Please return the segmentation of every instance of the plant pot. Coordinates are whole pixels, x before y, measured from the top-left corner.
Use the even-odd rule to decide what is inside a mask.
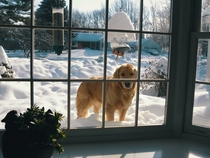
[[[15,147],[10,145],[8,146],[4,146],[6,147],[2,148],[3,156],[5,158],[11,158],[15,157],[20,158],[51,158],[54,152],[54,146],[51,145],[43,146],[38,149],[33,150],[29,149],[22,149],[21,146],[16,145],[18,146]]]
[[[54,152],[54,146],[52,145],[46,145],[48,146],[41,147],[38,149],[34,150],[32,154],[29,158],[51,158]]]

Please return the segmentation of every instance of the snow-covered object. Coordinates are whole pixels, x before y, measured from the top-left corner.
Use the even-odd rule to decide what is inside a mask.
[[[119,10],[121,11],[113,15],[111,19],[110,19],[108,23],[108,27],[109,29],[124,30],[134,30],[134,27],[131,21],[131,20],[127,14],[121,10]],[[135,41],[136,39],[136,37],[134,33],[129,33],[113,32],[109,32],[108,35],[108,41],[113,42],[122,42]]]
[[[12,66],[9,60],[7,55],[4,50],[2,46],[0,46],[0,72],[1,78],[14,78],[14,71],[12,70]]]
[[[12,66],[10,62],[6,53],[5,52],[4,48],[1,46],[0,47],[0,64],[5,63],[10,67]]]
[[[6,70],[5,66],[0,66],[0,74],[2,74],[6,72]]]
[[[167,73],[168,63],[168,59],[165,57],[161,57],[160,59],[156,61],[153,67],[151,68],[153,72],[158,74],[160,72],[158,71],[165,72],[165,74],[167,74],[166,71]]]

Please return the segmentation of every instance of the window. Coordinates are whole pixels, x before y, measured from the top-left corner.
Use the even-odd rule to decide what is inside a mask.
[[[15,109],[21,112],[26,108],[35,104],[63,113],[65,120],[62,125],[66,130],[71,142],[108,140],[120,140],[168,137],[180,136],[183,131],[192,132],[191,126],[202,127],[208,122],[208,114],[204,121],[197,122],[196,107],[199,100],[194,100],[194,94],[203,93],[207,97],[207,92],[204,88],[209,89],[209,82],[202,80],[204,76],[195,75],[206,61],[201,54],[206,53],[209,38],[208,25],[202,25],[203,31],[199,31],[192,35],[192,46],[197,46],[191,49],[194,55],[189,55],[188,39],[191,31],[189,25],[192,18],[191,12],[195,11],[195,15],[200,15],[201,8],[189,8],[183,15],[185,5],[191,4],[190,0],[185,1],[155,0],[150,1],[146,0],[63,0],[57,1],[45,0],[32,0],[27,2],[14,0],[7,2],[0,2],[0,58],[0,103],[1,109],[0,118],[4,117],[8,111]],[[124,83],[124,81],[134,84],[136,92],[126,112],[126,116],[119,121],[118,111],[112,115],[111,121],[107,121],[106,97],[109,93],[107,84]],[[100,85],[102,89],[98,95],[102,103],[102,107],[98,109],[89,108],[86,118],[78,118],[76,100],[79,87],[82,82],[89,83],[97,83],[96,91]],[[109,79],[108,77],[113,75],[120,66],[127,63],[132,64],[137,71],[136,77],[123,79],[119,78]],[[180,66],[188,61],[188,55],[190,56],[189,71],[188,75],[188,66]],[[194,92],[189,94],[185,93],[187,89]],[[199,6],[197,1],[191,6]],[[4,124],[0,124],[0,129],[4,129]],[[90,78],[93,76],[99,76],[102,78]],[[122,137],[129,134],[129,138]],[[82,98],[89,94],[85,93]],[[201,20],[196,16],[197,21]],[[186,109],[186,116],[183,114]],[[184,85],[188,81],[188,86]],[[208,111],[208,106],[204,107]],[[125,76],[122,72],[120,75]]]
[[[209,19],[208,15],[209,11],[209,5],[208,1],[204,0],[201,1],[197,3],[199,3],[199,7],[195,10],[198,15],[196,21],[199,25],[194,29],[198,30],[192,34],[191,43],[191,52],[192,54],[191,59],[191,63],[190,63],[193,69],[194,70],[190,71],[190,75],[193,76],[193,81],[191,81],[193,85],[189,90],[192,92],[189,96],[188,101],[188,110],[191,106],[191,110],[188,111],[187,116],[187,123],[186,127],[187,131],[191,131],[194,133],[204,135],[209,137],[210,122],[209,121],[210,108],[209,103],[209,62],[210,64],[209,56],[210,58],[209,51],[209,41],[210,37],[209,30]]]

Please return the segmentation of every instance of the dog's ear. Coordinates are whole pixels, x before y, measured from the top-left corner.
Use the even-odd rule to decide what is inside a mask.
[[[138,76],[137,69],[131,64],[127,64],[127,66],[131,67],[134,71],[134,74],[136,80],[137,78],[137,74]]]
[[[117,68],[114,73],[114,75],[113,73],[114,78],[119,78],[119,72],[120,68]]]

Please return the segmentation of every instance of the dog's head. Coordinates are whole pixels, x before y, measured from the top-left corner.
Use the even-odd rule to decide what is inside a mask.
[[[113,76],[114,76],[115,79],[122,79],[126,81],[122,82],[120,82],[123,88],[128,89],[130,89],[134,87],[135,86],[135,82],[127,81],[126,80],[129,80],[136,79],[137,77],[137,71],[133,65],[129,64],[125,64],[125,65],[120,66],[122,67],[117,68]]]

